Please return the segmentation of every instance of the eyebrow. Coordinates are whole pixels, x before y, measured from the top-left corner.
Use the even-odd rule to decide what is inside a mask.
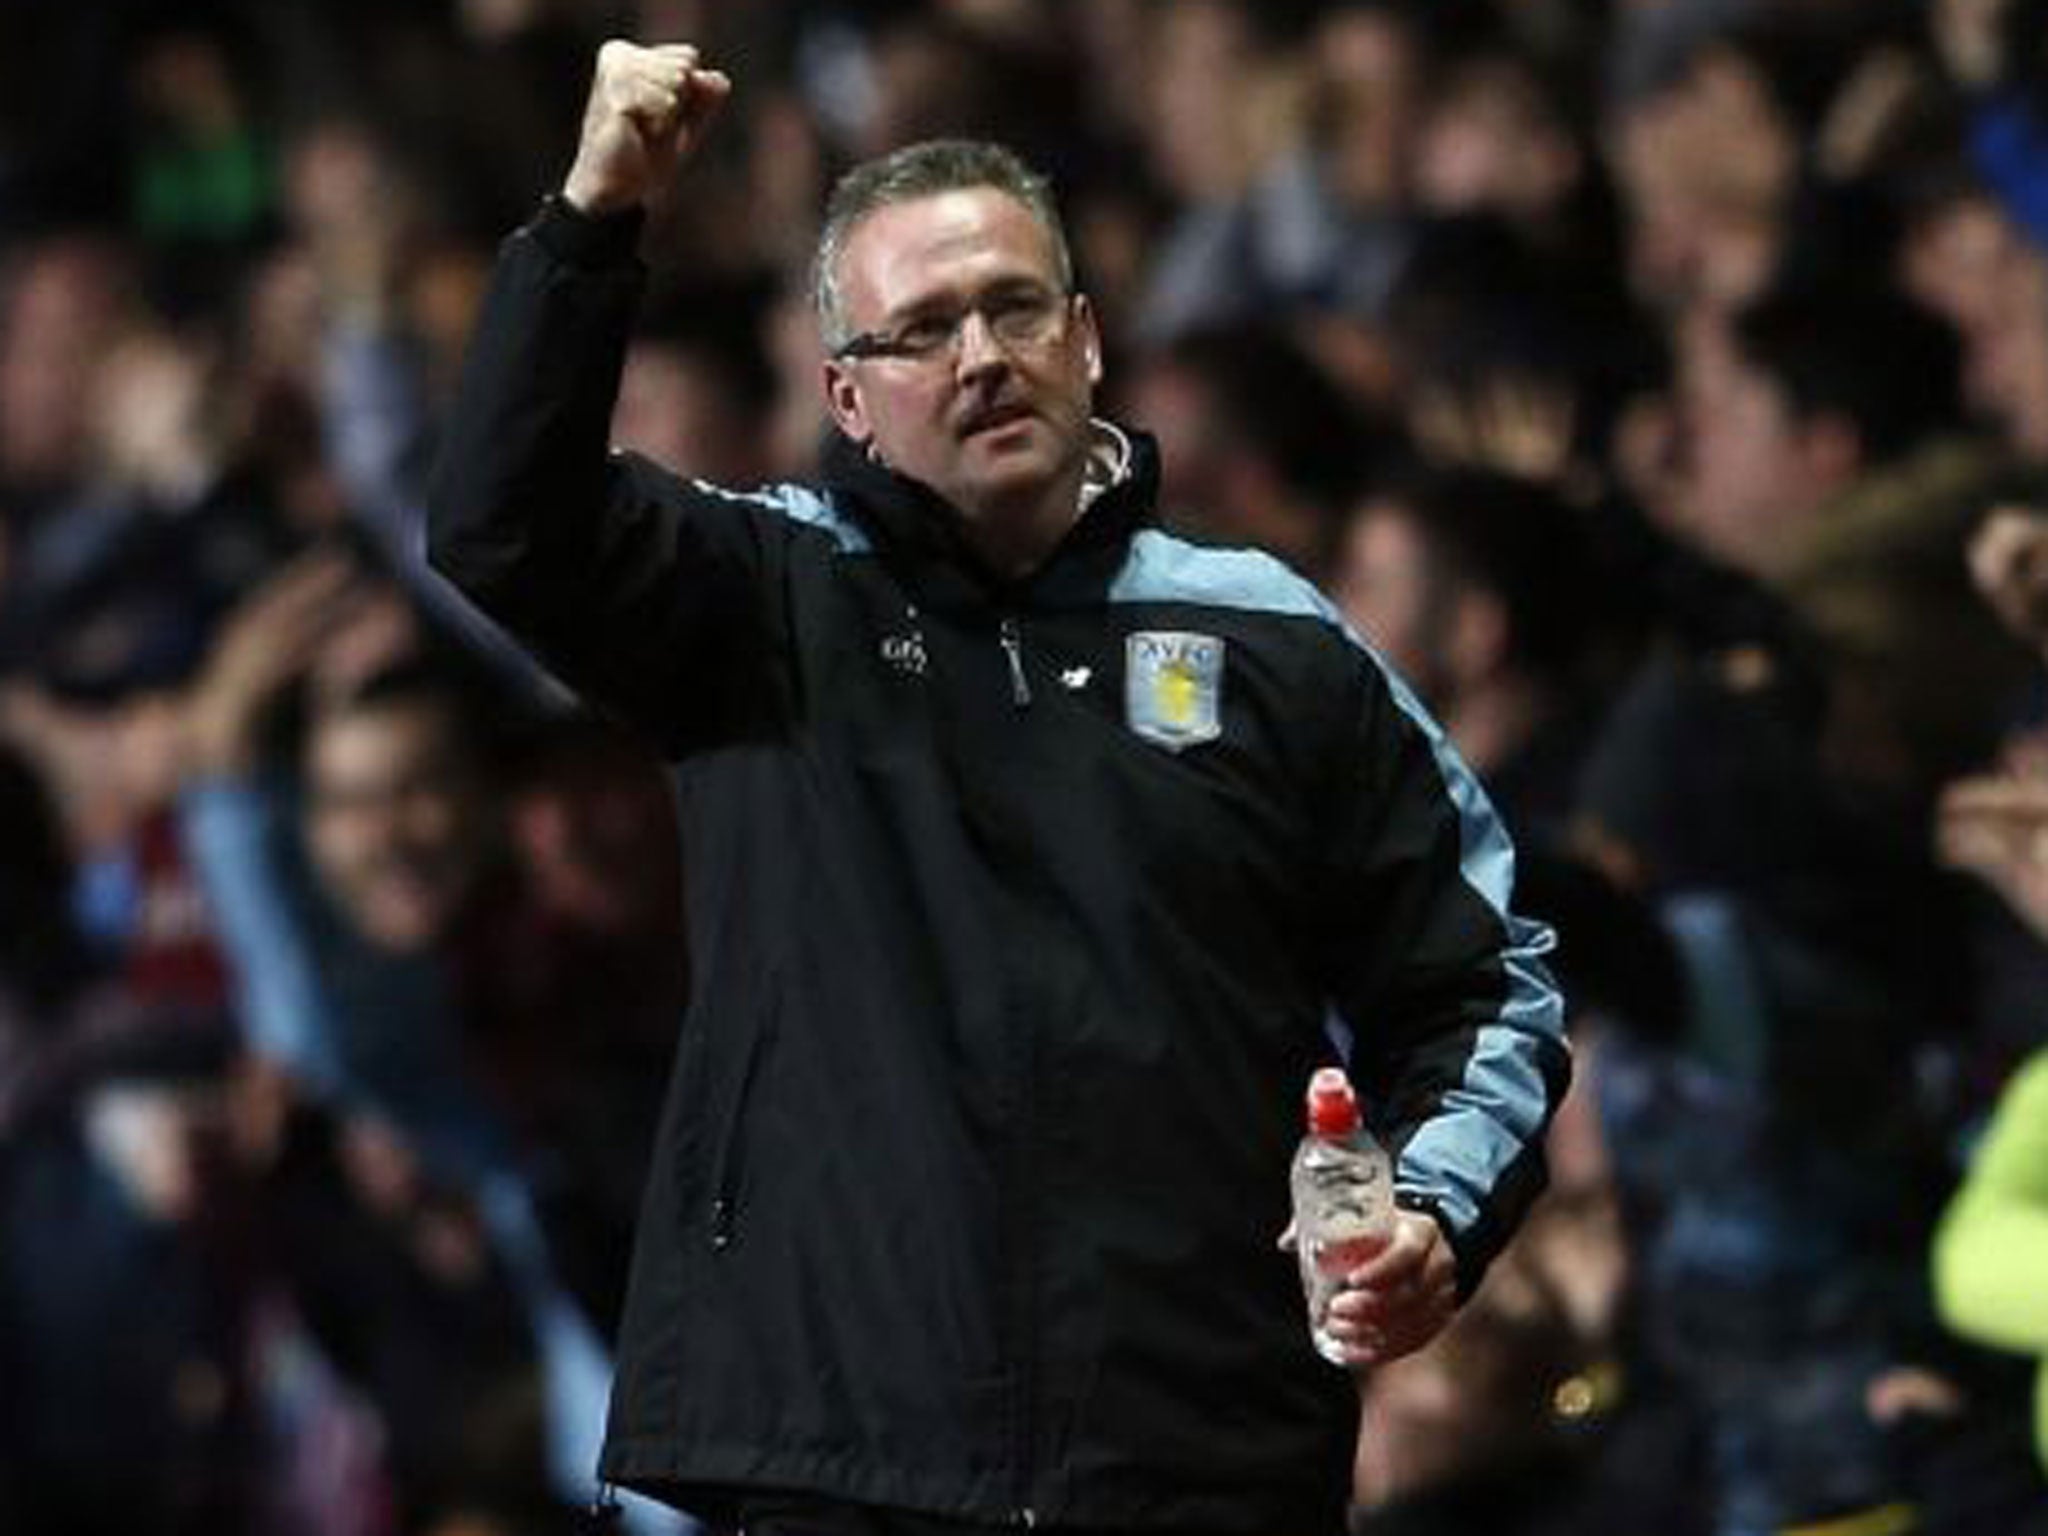
[[[919,319],[956,313],[991,298],[1010,297],[1026,292],[1043,293],[1057,298],[1064,293],[1059,283],[1033,274],[998,274],[982,286],[962,295],[951,289],[912,298],[893,309],[885,310],[880,318],[880,326],[889,328]]]

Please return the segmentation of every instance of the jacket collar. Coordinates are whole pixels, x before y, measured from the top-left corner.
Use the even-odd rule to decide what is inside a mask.
[[[1132,535],[1155,518],[1159,473],[1156,445],[1149,435],[1098,419],[1078,519],[1038,570],[1016,581],[999,577],[980,564],[961,532],[962,514],[928,487],[881,464],[841,433],[831,432],[823,448],[823,478],[828,489],[866,529],[882,557],[912,589],[921,603],[939,609],[1011,608],[1022,605],[1098,601],[1121,566]]]

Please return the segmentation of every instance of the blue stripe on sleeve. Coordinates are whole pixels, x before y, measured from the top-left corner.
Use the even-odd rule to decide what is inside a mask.
[[[803,524],[818,528],[833,538],[843,553],[866,553],[872,548],[867,535],[832,499],[807,486],[785,482],[750,491],[739,491],[699,479],[689,481],[694,490],[725,500],[757,506]]]
[[[1544,1040],[1563,1041],[1562,1002],[1540,958],[1555,947],[1549,928],[1510,912],[1514,853],[1506,831],[1482,787],[1410,688],[1313,585],[1269,555],[1254,550],[1206,548],[1153,529],[1135,535],[1130,554],[1110,590],[1111,603],[1186,603],[1319,619],[1335,628],[1382,673],[1401,712],[1423,733],[1458,816],[1461,873],[1502,922],[1506,938],[1501,954],[1507,982],[1499,1019],[1479,1029],[1461,1081],[1404,1149],[1400,1174],[1402,1184],[1429,1191],[1460,1230],[1476,1221],[1487,1191],[1541,1130],[1547,1102],[1542,1073],[1532,1063]]]

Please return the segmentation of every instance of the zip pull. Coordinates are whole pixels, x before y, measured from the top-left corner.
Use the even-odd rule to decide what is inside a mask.
[[[1019,710],[1029,707],[1033,699],[1023,663],[1021,638],[1015,618],[1006,617],[1000,622],[999,639],[1008,659],[1013,702]]]

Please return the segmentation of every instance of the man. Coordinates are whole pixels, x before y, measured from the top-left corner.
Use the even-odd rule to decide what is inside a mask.
[[[1355,494],[1361,470],[1376,455],[1375,424],[1358,411],[1305,349],[1277,329],[1250,326],[1192,331],[1137,357],[1125,397],[1132,413],[1145,421],[1162,460],[1162,522],[1203,542],[1250,545],[1271,552],[1301,574],[1320,574],[1327,564],[1341,511]]]
[[[1331,1055],[1333,1004],[1355,1034],[1352,1068],[1400,1156],[1398,1231],[1332,1310],[1357,1366],[1420,1347],[1472,1286],[1542,1180],[1538,1140],[1568,1070],[1538,929],[1505,914],[1508,847],[1469,778],[1305,585],[1263,555],[1199,551],[1149,526],[1157,469],[1149,441],[1091,417],[1102,348],[1043,183],[992,145],[922,144],[852,172],[829,208],[815,273],[832,421],[823,486],[728,492],[605,450],[604,432],[641,276],[630,256],[637,218],[730,89],[689,47],[602,49],[578,154],[561,195],[506,246],[448,429],[430,508],[432,558],[560,672],[679,755],[694,993],[642,1217],[604,1465],[608,1477],[758,1533],[976,1530],[1326,1532],[1339,1528],[1357,1417],[1353,1385],[1313,1354],[1291,1261],[1275,1249],[1304,1083]]]
[[[1491,473],[1417,470],[1374,486],[1350,512],[1326,588],[1339,609],[1413,687],[1468,764],[1484,775],[1492,799],[1521,844],[1533,833],[1555,831],[1568,819],[1590,723],[1589,658],[1605,616],[1586,571],[1595,568],[1581,514],[1536,482]]]
[[[1970,530],[1993,501],[2024,483],[2001,450],[1964,432],[1959,340],[1947,324],[1895,292],[1786,286],[1771,290],[1724,319],[1702,319],[1687,336],[1682,395],[1690,472],[1676,533],[1698,550],[1755,580],[1782,601],[1822,647],[1829,696],[1821,744],[1829,769],[1900,800],[1918,817],[1945,779],[1984,761],[2026,675],[2027,659],[1997,628],[1970,588],[1961,553]]]
[[[596,1335],[623,1285],[627,1232],[605,1216],[619,1205],[600,1174],[607,1147],[652,1132],[652,1106],[629,1092],[608,1095],[604,1122],[563,1112],[560,1063],[575,1056],[580,1089],[603,1062],[622,997],[609,956],[585,956],[537,913],[506,848],[505,808],[462,681],[431,662],[396,591],[339,551],[315,551],[290,564],[230,615],[187,699],[182,834],[235,980],[241,1023],[254,1054],[341,1123],[345,1160],[384,1231],[440,1222],[436,1241],[382,1255],[342,1241],[342,1260],[305,1271],[317,1299],[357,1288],[337,1356],[367,1381],[387,1430],[397,1499],[412,1514],[456,1489],[495,1499],[544,1452],[561,1497],[586,1497],[612,1367]],[[594,1020],[570,1045],[554,1033],[547,1062],[536,1061],[524,1012],[568,973]],[[537,1369],[545,1396],[539,1420],[483,1437],[450,1404],[470,1394],[526,1396]],[[278,774],[263,749],[266,720],[297,689],[309,707],[295,773]]]

